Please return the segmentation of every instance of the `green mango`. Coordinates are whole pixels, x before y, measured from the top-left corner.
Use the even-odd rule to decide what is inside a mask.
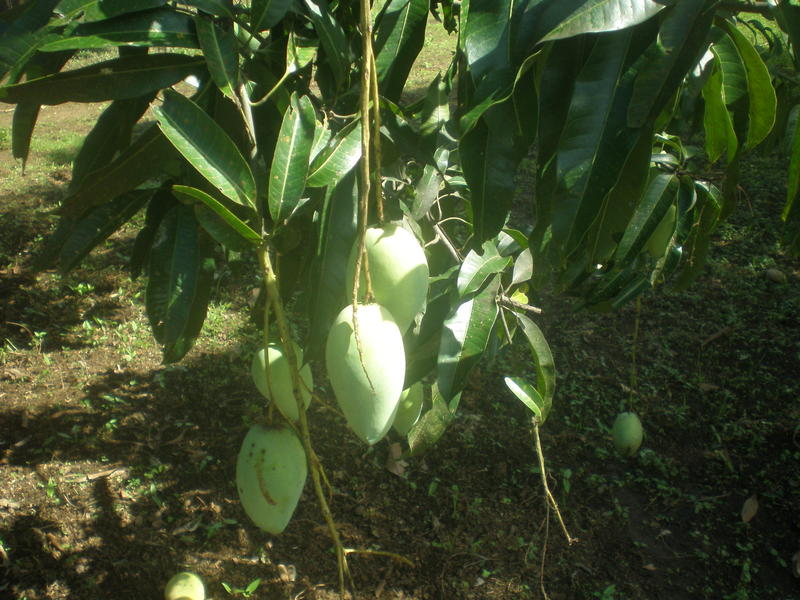
[[[627,457],[634,456],[637,452],[643,440],[643,430],[641,422],[639,418],[635,413],[629,412],[621,412],[616,418],[612,428],[612,435],[615,446],[622,455]]]
[[[404,228],[394,224],[387,224],[380,228],[368,228],[365,237],[365,248],[373,294],[376,302],[390,311],[402,335],[406,332],[416,316],[425,306],[428,289],[429,270],[424,250],[415,236]],[[358,249],[358,240],[351,250],[347,269],[348,297],[355,277],[355,262]],[[359,285],[359,297],[362,301],[367,288],[363,272]]]
[[[412,427],[419,419],[422,409],[424,396],[422,383],[418,382],[413,385],[402,392],[393,424],[395,431],[402,436],[406,436]]]
[[[205,590],[204,585],[200,577],[193,573],[189,572],[182,572],[173,576],[166,585],[164,593],[165,600],[205,600]]]
[[[242,505],[249,518],[261,529],[273,534],[279,534],[284,530],[290,520],[298,502],[307,478],[307,460],[302,444],[294,432],[288,426],[270,427],[258,424],[251,427],[244,439],[237,459],[236,470],[237,488]]]
[[[251,364],[251,375],[256,386],[265,399],[272,400],[284,416],[295,423],[299,417],[296,401],[293,394],[291,374],[288,361],[280,344],[270,343],[266,354],[263,348],[256,353]],[[313,390],[313,378],[309,364],[300,368],[301,379],[305,384],[301,390],[301,394],[306,408],[310,405],[311,395],[310,390]],[[294,351],[299,364],[303,363],[303,353],[297,344],[293,342]],[[265,369],[265,354],[269,357],[270,375],[271,386],[268,387]],[[274,395],[270,393],[270,387]]]
[[[326,345],[326,365],[329,379],[338,403],[349,425],[360,439],[372,445],[386,435],[393,422],[403,388],[405,372],[405,357],[402,336],[390,312],[379,304],[359,304],[356,312],[361,354],[356,342],[353,321],[353,307],[349,304],[339,313],[330,330]]]

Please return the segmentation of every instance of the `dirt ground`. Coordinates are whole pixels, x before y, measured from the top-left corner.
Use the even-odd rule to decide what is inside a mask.
[[[401,477],[385,469],[390,444],[364,447],[327,403],[313,403],[308,413],[315,445],[333,487],[331,506],[349,555],[358,598],[436,599],[600,598],[604,600],[800,599],[800,262],[785,255],[776,242],[782,183],[756,163],[744,170],[753,191],[740,215],[720,232],[711,266],[687,292],[657,291],[613,314],[575,313],[564,299],[544,297],[542,325],[555,355],[559,379],[553,413],[541,432],[550,484],[575,543],[569,545],[543,495],[528,414],[503,386],[502,377],[528,361],[523,351],[508,351],[480,369],[467,389],[455,422],[431,453],[408,461]],[[177,571],[192,570],[205,578],[209,598],[336,598],[336,559],[309,484],[291,523],[281,536],[270,536],[253,527],[240,507],[233,479],[236,455],[258,397],[248,372],[257,335],[247,313],[252,264],[235,260],[222,272],[203,338],[179,365],[162,366],[143,311],[143,281],[131,281],[125,270],[135,230],[121,230],[69,276],[32,270],[30,258],[54,223],[54,211],[69,179],[69,156],[32,157],[28,176],[21,178],[6,136],[0,139],[0,180],[5,181],[0,212],[0,579],[0,599],[159,599],[165,582]],[[611,445],[609,427],[621,409],[636,409],[645,424],[646,441],[636,458],[619,458]],[[47,109],[36,136],[83,130],[96,108],[64,106]],[[788,275],[785,283],[772,282],[763,274],[770,265]],[[637,321],[636,382],[631,381],[632,342]],[[10,113],[3,112],[0,127],[10,131]]]

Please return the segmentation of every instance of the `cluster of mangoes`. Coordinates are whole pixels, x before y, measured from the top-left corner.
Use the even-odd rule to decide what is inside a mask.
[[[338,403],[349,425],[359,438],[371,445],[383,438],[392,426],[405,436],[421,414],[423,395],[421,383],[404,390],[405,367],[404,334],[424,307],[427,295],[429,271],[424,251],[414,235],[398,225],[390,225],[366,230],[365,250],[372,292],[370,302],[365,301],[367,284],[363,271],[359,284],[359,303],[345,306],[334,321],[327,338],[325,358],[328,376]],[[307,458],[302,444],[292,428],[284,424],[275,426],[258,424],[248,430],[238,456],[236,471],[237,488],[244,510],[256,525],[267,532],[278,534],[285,529],[296,507],[307,477]],[[264,397],[271,401],[288,421],[297,422],[299,415],[289,364],[281,345],[273,343],[255,355],[251,367],[251,373],[256,386]],[[295,344],[293,348],[300,366],[301,396],[306,408],[310,402],[313,380],[310,367],[303,364],[303,351]],[[352,290],[358,247],[356,243],[351,254],[347,275],[348,291]]]

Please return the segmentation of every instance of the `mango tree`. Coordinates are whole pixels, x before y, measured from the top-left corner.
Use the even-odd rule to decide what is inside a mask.
[[[342,591],[348,573],[346,557],[326,500],[324,472],[313,450],[305,408],[316,392],[306,361],[325,366],[346,421],[364,443],[377,443],[397,419],[413,456],[429,448],[452,421],[468,376],[477,363],[512,342],[530,346],[531,373],[507,373],[507,387],[530,409],[536,433],[551,409],[555,387],[554,360],[538,324],[542,291],[574,297],[583,309],[612,310],[666,281],[684,287],[702,271],[712,233],[736,205],[738,165],[743,154],[766,142],[786,145],[792,158],[784,220],[786,242],[797,251],[800,178],[796,75],[800,6],[789,0],[749,3],[708,0],[274,0],[28,0],[0,14],[0,101],[14,105],[12,152],[24,164],[41,106],[72,102],[107,102],[76,157],[58,226],[41,251],[42,266],[67,271],[138,213],[145,213],[130,256],[131,274],[147,276],[145,308],[165,363],[182,360],[202,331],[216,270],[229,252],[257,255],[265,296],[263,316],[264,347],[252,364],[257,387],[271,403],[244,442],[236,470],[244,510],[263,528],[276,534],[287,525],[308,472],[335,545]],[[444,27],[453,39],[452,61],[419,91],[407,84],[430,27]],[[516,176],[523,161],[536,180],[529,218],[510,218]],[[779,71],[768,66],[756,36],[791,58]],[[713,182],[701,175],[707,163],[720,163],[725,176]]]

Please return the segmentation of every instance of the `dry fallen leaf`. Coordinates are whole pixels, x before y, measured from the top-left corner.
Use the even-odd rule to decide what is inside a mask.
[[[389,449],[389,453],[386,462],[386,468],[392,473],[399,476],[403,475],[408,464],[408,463],[400,458],[403,454],[402,445],[399,443],[391,443]]]
[[[701,392],[705,392],[714,391],[721,389],[719,386],[713,384],[705,383],[700,383],[698,386]]]
[[[278,564],[277,567],[279,574],[280,580],[284,583],[290,583],[296,581],[297,575],[296,567],[294,565],[290,565]]]
[[[645,565],[644,564],[643,568],[649,571],[656,571],[657,569],[657,567],[651,563],[649,563]]]
[[[742,507],[741,512],[741,518],[744,523],[747,523],[753,519],[757,512],[759,507],[757,496],[754,494],[745,501]]]

